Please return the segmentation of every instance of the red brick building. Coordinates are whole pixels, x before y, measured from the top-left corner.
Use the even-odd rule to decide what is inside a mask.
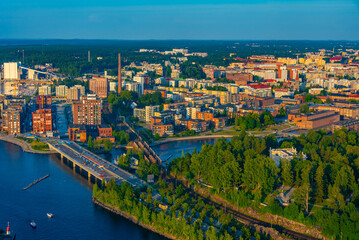
[[[226,126],[227,121],[227,117],[216,117],[212,119],[213,124],[214,122],[214,127],[217,128],[222,128]]]
[[[73,124],[96,125],[101,125],[101,99],[95,95],[91,94],[92,95],[88,94],[90,95],[85,96],[79,101],[73,101],[72,107],[73,117]]]
[[[170,136],[174,134],[174,128],[172,124],[154,123],[155,124],[151,124],[151,129],[153,133],[153,134],[157,134],[162,137],[163,136]]]
[[[95,94],[101,98],[107,98],[108,96],[108,82],[107,78],[103,78],[94,76],[93,78],[89,80],[89,87],[90,93],[91,93]]]
[[[115,141],[115,137],[112,136],[112,128],[108,125],[101,125],[97,126],[87,125],[80,125],[76,124],[69,127],[69,139],[78,142],[85,142],[87,141],[89,136],[90,136],[94,139],[98,140],[102,140],[109,139],[113,144]]]
[[[14,109],[7,109],[2,111],[2,129],[3,131],[7,131],[9,135],[11,135],[20,134],[22,131],[22,125],[21,127],[22,119],[22,113],[20,110]]]
[[[198,119],[208,121],[212,121],[214,117],[214,113],[208,112],[196,112],[196,119]]]
[[[99,125],[98,127],[97,125],[98,135],[96,138],[96,140],[102,140],[109,139],[113,144],[115,141],[115,137],[112,136],[112,128],[108,125]]]
[[[343,128],[344,128],[348,131],[358,131],[359,129],[359,119],[350,119],[342,121],[333,124],[332,128],[332,132],[336,131],[334,130],[339,130]]]
[[[69,140],[71,140],[77,142],[86,142],[87,140],[87,131],[85,125],[75,125],[69,128]]]
[[[253,75],[248,73],[235,73],[227,72],[226,74],[226,78],[229,80],[233,80],[238,85],[247,85],[248,82],[252,82],[253,80]]]
[[[333,111],[320,111],[316,112],[307,114],[288,114],[288,121],[295,123],[297,127],[298,127],[306,129],[315,129],[330,125],[332,124],[340,121],[340,115],[337,113]]]
[[[52,121],[52,114],[51,109],[40,109],[35,112],[32,113],[33,131],[33,132],[38,133],[45,133],[53,130]]]
[[[37,109],[42,109],[51,108],[52,103],[52,99],[51,95],[38,95],[36,98],[36,105]]]
[[[179,119],[176,121],[177,125],[181,125],[190,130],[194,130],[196,132],[201,132],[206,131],[209,129],[210,123],[211,122],[203,120],[195,119]]]

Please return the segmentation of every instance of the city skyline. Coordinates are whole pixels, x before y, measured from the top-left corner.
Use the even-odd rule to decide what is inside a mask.
[[[69,0],[49,3],[41,0],[31,3],[22,0],[14,2],[0,2],[0,9],[0,39],[18,38],[31,39],[106,39],[139,40],[156,39],[160,40],[171,39],[216,40],[353,40],[359,40],[359,33],[353,30],[359,29],[359,3],[353,0],[337,1],[293,1],[289,2],[280,0],[270,1],[257,1],[253,4],[249,1],[235,1],[227,0],[217,4],[213,1],[198,1],[190,4],[190,1],[173,1],[169,3],[162,1],[154,1],[150,4],[144,1],[131,2],[106,0],[99,3],[95,1],[78,1],[72,4]]]

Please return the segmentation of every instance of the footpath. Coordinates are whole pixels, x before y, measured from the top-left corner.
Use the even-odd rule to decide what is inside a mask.
[[[24,152],[34,153],[39,154],[52,154],[57,153],[53,150],[45,151],[40,151],[32,149],[31,145],[28,143],[24,141],[20,140],[15,137],[11,136],[0,135],[0,140],[14,144],[20,146]]]

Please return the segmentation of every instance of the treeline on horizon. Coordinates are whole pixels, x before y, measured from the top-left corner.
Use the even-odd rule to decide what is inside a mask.
[[[232,138],[229,142],[225,139],[220,139],[213,145],[205,144],[199,152],[195,150],[192,154],[188,153],[181,157],[173,160],[170,164],[170,171],[175,176],[179,175],[185,177],[189,183],[196,185],[203,182],[212,186],[209,190],[214,194],[218,194],[239,207],[246,208],[250,206],[256,208],[261,212],[267,212],[319,228],[328,237],[348,239],[356,239],[359,235],[359,193],[358,189],[359,171],[359,133],[352,131],[348,132],[344,129],[335,132],[331,136],[323,130],[309,132],[307,136],[302,135],[296,138],[288,139],[278,143],[275,135],[270,135],[263,139],[250,136],[243,131],[239,135]],[[282,160],[278,168],[275,163],[269,156],[270,148],[293,148],[298,149],[298,155],[291,160]],[[275,198],[281,191],[280,186],[294,189],[293,200],[288,207],[283,207]],[[261,206],[261,203],[269,204],[265,207]]]
[[[172,55],[163,55],[155,53],[138,53],[139,49],[144,48],[151,49],[155,49],[159,51],[171,50],[174,48],[188,48],[190,52],[207,52],[209,57],[188,57],[189,62],[195,62],[201,65],[213,64],[214,65],[228,66],[232,62],[236,61],[234,57],[246,58],[252,55],[273,55],[277,57],[296,57],[296,53],[314,52],[320,49],[358,48],[358,42],[342,41],[264,41],[223,41],[219,40],[215,41],[195,40],[165,40],[131,41],[125,40],[121,41],[117,40],[0,40],[0,64],[12,61],[22,61],[22,50],[24,50],[25,56],[25,65],[31,67],[38,64],[53,63],[55,68],[60,68],[60,73],[73,77],[78,77],[85,73],[95,73],[107,70],[113,75],[117,75],[117,54],[121,51],[123,67],[133,62],[139,62],[146,61],[150,63],[163,63],[168,60],[174,63],[178,61],[171,59]],[[91,62],[88,62],[88,51],[91,51]],[[235,53],[236,55],[230,58],[229,53]],[[97,60],[97,57],[102,57],[102,60]]]

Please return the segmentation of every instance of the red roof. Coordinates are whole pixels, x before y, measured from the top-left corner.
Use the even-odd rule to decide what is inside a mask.
[[[342,59],[342,57],[340,56],[333,56],[335,57],[331,57],[330,60],[331,61],[341,61]]]
[[[359,94],[353,94],[351,95],[348,96],[354,98],[359,98]]]
[[[270,83],[268,82],[278,82],[276,80],[272,79],[268,79],[266,80],[263,81]]]
[[[258,89],[271,88],[270,86],[262,84],[252,84],[254,85],[249,85],[250,87]]]

